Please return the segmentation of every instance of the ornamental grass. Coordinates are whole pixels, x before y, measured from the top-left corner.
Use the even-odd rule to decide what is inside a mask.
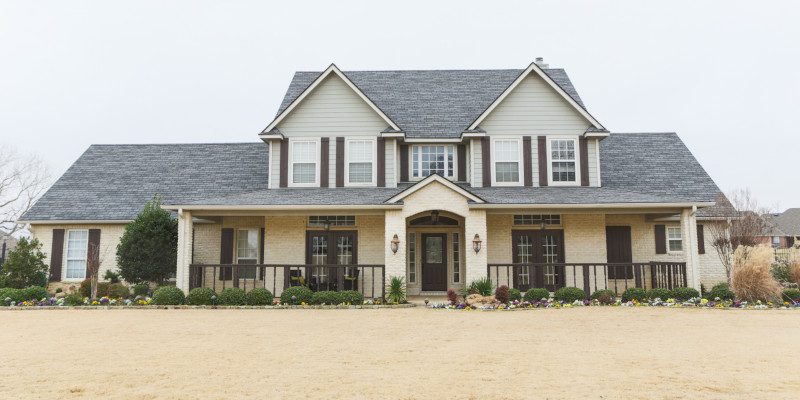
[[[733,268],[732,289],[738,299],[752,302],[757,301],[774,301],[779,302],[781,297],[781,286],[770,271],[774,260],[774,252],[772,248],[764,245],[753,247],[740,245],[733,254]]]

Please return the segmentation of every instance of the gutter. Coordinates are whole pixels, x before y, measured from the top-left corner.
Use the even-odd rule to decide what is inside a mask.
[[[614,208],[626,209],[633,208],[679,208],[702,207],[714,206],[715,202],[703,202],[699,203],[603,203],[581,204],[560,204],[556,203],[552,204],[491,204],[487,203],[477,204],[469,204],[469,209],[502,209],[519,208],[542,209],[591,209]]]
[[[242,211],[277,210],[350,210],[368,209],[372,210],[377,209],[400,209],[404,206],[401,204],[385,204],[381,205],[161,205],[162,208],[168,210],[219,210]]]

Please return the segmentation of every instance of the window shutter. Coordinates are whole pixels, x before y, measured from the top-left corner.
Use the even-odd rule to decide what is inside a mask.
[[[283,139],[280,143],[280,180],[279,186],[283,188],[288,186],[288,139]]]
[[[483,183],[483,187],[491,187],[491,152],[490,137],[484,137],[481,139],[482,151],[482,165]]]
[[[666,234],[665,225],[655,225],[655,244],[656,254],[667,254],[666,245]]]
[[[233,264],[234,228],[222,228],[221,231],[220,258],[220,264],[227,265]],[[232,280],[232,272],[231,268],[220,267],[219,278],[221,280]]]
[[[90,270],[93,268],[99,270],[100,237],[101,233],[100,229],[89,229],[88,232],[87,260],[87,266],[86,277],[89,278],[90,276]]]
[[[532,153],[531,149],[532,145],[532,141],[531,136],[523,136],[523,162],[524,184],[526,186],[532,186],[533,177],[532,176]]]
[[[400,145],[400,182],[409,182],[409,166],[408,145]]]
[[[548,186],[548,174],[547,151],[546,136],[538,136],[537,143],[537,147],[539,170],[539,186]]]
[[[344,178],[345,138],[343,137],[337,137],[336,140],[336,187],[344,187]]]
[[[50,273],[49,280],[52,282],[57,281],[61,281],[62,272],[63,254],[65,229],[52,229],[52,248],[50,258]]]
[[[320,187],[329,187],[329,137],[323,137],[320,141],[320,181]]]
[[[466,146],[463,144],[459,144],[457,147],[457,169],[458,167],[457,180],[460,181],[466,181]]]
[[[260,242],[259,255],[259,264],[264,264],[264,259],[265,259],[264,255],[265,247],[265,228],[261,228],[260,231],[260,237],[259,244]]]
[[[589,179],[588,156],[588,152],[587,139],[582,137],[578,140],[580,161],[581,182],[581,186],[589,186]]]
[[[705,254],[705,247],[704,230],[704,226],[700,224],[697,224],[697,229],[698,249],[698,253],[701,254]]]
[[[377,187],[386,187],[385,180],[385,138],[378,138],[377,141]]]

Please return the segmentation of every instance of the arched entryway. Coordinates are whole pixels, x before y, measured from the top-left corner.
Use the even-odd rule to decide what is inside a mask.
[[[407,279],[409,295],[429,294],[441,294],[451,288],[460,288],[464,286],[465,266],[464,218],[453,213],[437,210],[432,210],[412,215],[406,219],[407,243]]]

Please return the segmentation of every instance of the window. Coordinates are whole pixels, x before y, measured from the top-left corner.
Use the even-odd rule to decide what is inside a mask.
[[[315,141],[303,140],[305,141],[291,141],[291,166],[290,170],[291,176],[291,183],[297,186],[312,186],[317,184],[317,159],[318,155],[317,148],[318,143]]]
[[[409,233],[408,236],[407,256],[408,258],[408,283],[416,283],[416,233]]]
[[[546,225],[561,225],[561,219],[560,215],[556,214],[524,214],[520,215],[513,215],[513,225],[540,225],[543,223]]]
[[[259,244],[259,229],[239,229],[237,233],[237,264],[258,264]],[[256,267],[240,267],[239,272],[239,279],[256,279]]]
[[[412,147],[411,163],[412,167],[412,178],[423,178],[435,173],[451,179],[454,175],[454,147],[451,145],[418,145]]]
[[[551,178],[552,182],[562,182],[573,183],[577,182],[576,139],[554,139],[550,141]]]
[[[335,216],[309,216],[308,227],[323,227],[327,224],[330,226],[355,226],[355,216],[346,216],[339,215]]]
[[[682,252],[682,238],[681,231],[680,227],[667,227],[667,236],[668,252]]]
[[[374,184],[374,174],[373,172],[375,164],[373,161],[375,155],[376,141],[372,140],[347,140],[347,170],[348,184],[359,185],[365,185]]]
[[[453,282],[456,283],[460,282],[460,242],[459,233],[452,233],[453,262]]]
[[[69,230],[68,235],[67,248],[66,279],[86,279],[88,244],[88,230]]]
[[[494,177],[495,183],[517,184],[521,182],[520,175],[521,144],[519,139],[502,139],[500,140],[495,140],[493,145],[494,161]]]
[[[772,246],[775,248],[780,248],[781,246],[781,237],[779,236],[773,236],[772,239]]]

